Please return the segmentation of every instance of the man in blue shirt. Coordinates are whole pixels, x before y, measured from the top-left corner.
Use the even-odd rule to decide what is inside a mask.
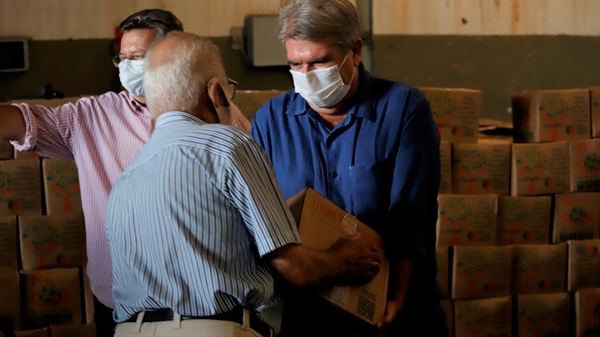
[[[440,140],[428,101],[420,91],[411,86],[373,77],[361,63],[362,42],[357,11],[348,0],[297,0],[280,10],[280,38],[285,45],[295,89],[273,99],[260,109],[253,120],[252,135],[263,147],[274,164],[276,175],[285,197],[289,198],[305,187],[311,187],[383,235],[386,252],[392,265],[385,317],[375,326],[393,336],[447,336],[448,330],[440,300],[435,247],[437,203],[440,175],[439,150]],[[293,324],[294,317],[302,316],[301,305],[287,301],[282,335],[302,335],[301,328],[307,324]],[[335,326],[329,333],[340,336],[340,326]],[[328,314],[314,314],[311,309],[310,319]]]
[[[379,270],[379,255],[373,243],[359,236],[341,239],[325,252],[310,250],[301,244],[294,219],[278,186],[270,161],[262,149],[245,131],[229,126],[231,109],[237,109],[230,101],[225,74],[218,49],[210,40],[180,32],[170,34],[151,49],[146,56],[143,81],[148,107],[156,123],[156,128],[138,156],[125,170],[114,185],[108,200],[106,227],[113,269],[114,318],[118,323],[115,336],[192,336],[271,337],[271,330],[279,332],[282,302],[275,281],[277,277],[295,288],[321,284],[350,284],[368,282]]]

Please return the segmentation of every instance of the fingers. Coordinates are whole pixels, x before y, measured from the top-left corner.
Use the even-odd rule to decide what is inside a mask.
[[[376,323],[377,328],[381,330],[385,330],[389,328],[390,327],[393,320],[397,314],[398,313],[398,309],[397,304],[391,301],[386,303],[386,308],[384,316],[380,321]]]

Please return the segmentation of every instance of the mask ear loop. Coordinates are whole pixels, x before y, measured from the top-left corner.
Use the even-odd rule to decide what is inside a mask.
[[[353,71],[352,76],[348,84],[345,84],[343,80],[342,78],[342,83],[345,85],[351,85],[352,82],[355,75],[356,67],[353,66]],[[349,52],[344,59],[342,63],[338,68],[338,69],[342,69],[341,68],[347,59],[349,55]],[[341,75],[340,76],[341,78]]]

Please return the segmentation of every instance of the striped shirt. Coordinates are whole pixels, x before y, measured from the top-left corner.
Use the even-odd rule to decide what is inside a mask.
[[[208,316],[229,311],[240,305],[254,312],[278,332],[281,320],[282,303],[274,287],[274,279],[266,263],[261,259],[264,255],[290,243],[300,243],[295,222],[277,183],[271,163],[264,152],[245,131],[219,124],[206,124],[198,118],[183,112],[168,112],[159,117],[153,135],[139,155],[123,173],[114,186],[109,198],[106,224],[107,236],[112,254],[113,272],[113,296],[115,303],[114,319],[121,323],[140,311],[167,308],[187,316]]]
[[[114,308],[111,292],[112,279],[110,258],[104,225],[107,199],[112,186],[122,172],[136,156],[150,136],[154,127],[154,122],[148,110],[136,101],[130,93],[124,92],[117,93],[109,92],[97,97],[83,98],[74,103],[70,103],[51,109],[38,105],[12,104],[22,111],[26,126],[26,134],[24,143],[13,141],[12,143],[19,151],[34,151],[44,156],[61,159],[75,161],[78,166],[83,209],[85,214],[88,263],[86,268],[90,281],[92,292],[102,304]],[[234,122],[238,125],[246,125],[247,121],[236,109],[232,109]]]

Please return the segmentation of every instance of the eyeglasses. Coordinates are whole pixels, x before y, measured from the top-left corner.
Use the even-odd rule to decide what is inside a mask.
[[[231,93],[230,96],[231,99],[234,99],[235,97],[238,85],[238,84],[236,81],[229,78],[227,78],[227,83],[229,87]]]
[[[117,55],[111,58],[114,66],[118,68],[120,63],[122,62],[126,59],[128,59],[128,58],[123,55]],[[146,55],[133,55],[133,57],[129,59],[131,60],[143,60],[145,56]]]

